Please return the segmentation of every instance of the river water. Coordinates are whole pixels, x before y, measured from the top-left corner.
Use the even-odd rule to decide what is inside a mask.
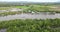
[[[5,16],[0,16],[0,21],[8,20],[19,19],[51,19],[60,18],[60,13],[32,13],[34,14],[30,13],[24,13],[22,14],[18,14]]]
[[[0,32],[6,32],[7,29],[1,29]]]

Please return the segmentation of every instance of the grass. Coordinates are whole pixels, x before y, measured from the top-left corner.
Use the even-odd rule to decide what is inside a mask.
[[[53,6],[29,5],[29,6],[13,6],[13,7],[15,7],[15,8],[22,8],[23,9],[23,13],[28,13],[29,11],[32,13],[32,11],[36,13],[36,12],[56,12],[56,13],[60,13],[60,10],[59,11],[58,10],[55,11],[55,10],[52,10],[52,8],[51,8]],[[22,11],[19,12],[4,12],[4,13],[0,13],[0,16],[14,15],[14,14],[18,14],[21,13]],[[8,9],[9,7],[1,7],[0,10]],[[12,6],[11,6],[12,7]]]
[[[26,20],[19,19],[15,19],[15,20],[3,21],[0,22],[0,29],[5,28],[7,29],[7,32],[60,32],[59,28],[60,30],[60,28],[57,27],[60,27],[60,19],[48,19],[44,20],[38,19],[24,19]]]
[[[60,9],[56,7],[57,8],[51,8],[56,6],[43,6],[37,5],[33,5],[29,7],[30,8],[25,9],[24,13],[25,11],[29,12],[28,11],[40,12],[59,12],[60,14]]]
[[[0,7],[0,10],[7,10],[13,8],[11,7]]]
[[[14,12],[8,12],[0,13],[0,16],[4,16],[11,15],[23,13],[20,11],[16,11]]]
[[[17,8],[21,8],[25,9],[29,7],[27,6],[14,6]]]
[[[60,13],[60,11],[57,11],[51,10],[51,6],[45,6],[35,5],[32,5],[28,6],[14,6],[17,8],[24,8],[23,11],[23,13],[28,13],[29,11],[32,12],[32,11],[36,13],[37,12],[53,12]],[[15,12],[8,12],[0,13],[0,16],[4,16],[17,14],[22,13],[22,11],[19,11]],[[2,9],[3,9],[3,8],[2,7]],[[6,9],[7,9],[7,8],[6,7]]]
[[[48,4],[48,6],[36,5],[31,5],[25,6],[27,5],[23,6],[10,6],[16,8],[20,8],[24,10],[24,12],[29,12],[29,11],[33,12],[31,11],[36,12],[55,12],[60,13],[60,9],[57,5],[56,8],[51,8],[56,6],[49,6]],[[0,10],[6,10],[10,8],[6,7],[4,8],[0,8]],[[58,7],[58,8],[57,9],[57,7]]]

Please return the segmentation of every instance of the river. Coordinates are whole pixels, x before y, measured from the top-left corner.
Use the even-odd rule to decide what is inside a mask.
[[[60,18],[60,13],[37,13],[39,14],[35,13],[31,14],[33,13],[24,13],[22,14],[18,14],[5,16],[0,16],[0,21],[10,20],[17,19],[51,19]]]

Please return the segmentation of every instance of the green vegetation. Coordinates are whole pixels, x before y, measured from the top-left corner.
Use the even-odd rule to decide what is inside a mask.
[[[15,19],[15,20],[1,21],[0,22],[0,29],[5,29],[3,28],[7,29],[7,32],[60,32],[60,19],[49,19],[43,20],[45,19],[41,20],[43,19]],[[55,12],[60,13],[60,3],[27,3],[13,2],[0,2],[0,9],[1,11],[5,10],[10,12],[6,12],[0,13],[0,16],[5,16],[10,15],[19,14],[23,12],[23,13],[27,13],[31,12],[29,13],[36,12],[34,13],[41,12]],[[11,8],[14,8],[23,9],[23,11],[10,11]]]
[[[0,29],[5,28],[7,29],[7,32],[60,32],[60,19],[48,19],[44,20],[38,19],[29,19],[23,20],[19,19],[15,19],[15,20],[4,21],[0,21]]]
[[[20,11],[16,11],[14,12],[8,12],[0,13],[0,16],[4,16],[11,15],[23,13]]]
[[[47,5],[49,6],[37,5],[27,5],[25,6],[11,6],[11,9],[13,7],[17,8],[21,9],[20,8],[24,10],[22,11],[12,12],[8,12],[0,13],[0,17],[2,14],[3,16],[10,15],[18,14],[23,12],[24,13],[29,13],[36,12],[34,13],[41,12],[53,12],[60,13],[60,9],[55,8],[51,8],[56,6],[51,6]],[[1,7],[0,10],[8,9],[9,7]],[[56,11],[56,9],[57,9],[57,10]],[[8,10],[8,11],[9,11],[10,10]]]
[[[0,7],[0,10],[7,10],[13,7]]]
[[[24,12],[28,12],[30,11],[33,12],[31,11],[36,12],[55,12],[60,13],[60,8],[58,6],[58,8],[54,6],[45,6],[37,5],[33,5],[28,8],[24,10]],[[55,8],[54,9],[54,7],[55,7]]]
[[[17,8],[14,6],[3,7],[5,6],[1,7],[0,6],[0,10],[10,10],[12,8]]]
[[[25,9],[30,7],[28,6],[14,6],[17,8],[22,8]]]

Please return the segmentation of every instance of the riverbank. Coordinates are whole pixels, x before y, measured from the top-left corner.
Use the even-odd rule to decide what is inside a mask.
[[[21,14],[23,12],[19,11],[10,12],[12,11],[8,12],[0,13],[0,16],[5,16],[10,15]]]
[[[41,12],[43,11],[39,12],[32,12],[34,11],[30,12],[20,11],[10,11],[6,12],[0,13],[0,16],[6,16],[10,15],[21,14],[27,14],[25,13],[30,14],[41,14],[39,13],[43,14],[45,13],[46,14],[56,14],[58,12]]]
[[[51,13],[60,13],[60,8],[58,6],[49,6],[47,5],[47,6],[41,6],[41,5],[29,5],[29,6],[12,6],[12,7],[2,7],[0,8],[0,16],[14,15],[14,14],[19,14],[19,13],[40,13],[40,12],[51,12]],[[9,8],[8,10],[7,8]],[[1,13],[2,11],[3,13]],[[6,10],[7,9],[7,10]]]

